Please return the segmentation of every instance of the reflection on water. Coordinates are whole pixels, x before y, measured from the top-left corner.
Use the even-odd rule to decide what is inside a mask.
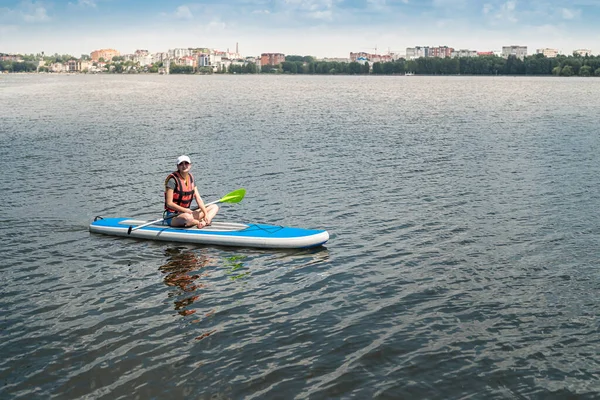
[[[167,286],[179,289],[169,293],[170,298],[174,297],[175,310],[182,316],[187,316],[196,313],[196,309],[188,309],[198,299],[201,295],[197,292],[207,285],[199,281],[201,278],[207,276],[207,272],[198,273],[211,262],[211,258],[209,257],[201,250],[199,254],[193,251],[178,249],[180,248],[167,248],[165,254],[167,257],[167,263],[159,267],[159,270],[165,274],[164,281]],[[180,297],[188,294],[192,295],[180,299]]]
[[[236,280],[244,278],[248,278],[250,274],[249,270],[245,271],[241,271],[246,267],[244,261],[248,257],[239,255],[237,256],[233,256],[225,258],[225,266],[227,269],[227,273],[231,280]]]

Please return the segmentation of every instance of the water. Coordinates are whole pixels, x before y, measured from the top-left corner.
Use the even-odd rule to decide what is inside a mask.
[[[599,317],[599,141],[600,80],[571,78],[453,77],[203,76],[95,76],[5,75],[0,77],[0,166],[5,186],[0,202],[1,286],[0,398],[313,398],[596,398],[600,396]],[[179,154],[190,154],[201,194],[208,202],[242,186],[249,192],[241,204],[223,206],[217,221],[257,222],[327,229],[332,237],[325,249],[278,251],[183,245],[91,235],[86,228],[95,215],[158,218],[162,210],[162,184]]]

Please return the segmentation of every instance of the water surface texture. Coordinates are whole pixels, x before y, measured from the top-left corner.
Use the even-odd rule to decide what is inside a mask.
[[[233,399],[418,398],[436,399],[597,398],[600,394],[599,269],[600,227],[600,79],[588,78],[436,77],[1,75],[0,80],[0,168],[5,185],[1,199],[0,397],[19,399],[229,398]],[[327,229],[332,237],[325,248],[290,251],[242,249],[162,243],[90,234],[87,227],[95,216],[157,219],[162,211],[163,182],[180,154],[189,154],[201,194],[210,202],[239,187],[248,189],[243,203],[223,206],[217,221],[265,223]]]

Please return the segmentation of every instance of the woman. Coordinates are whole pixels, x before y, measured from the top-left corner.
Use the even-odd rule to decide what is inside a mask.
[[[191,168],[191,162],[188,156],[182,155],[177,160],[177,171],[170,174],[165,181],[165,219],[168,224],[175,227],[187,227],[196,226],[200,228],[210,225],[212,220],[220,208],[215,204],[206,207],[198,191],[193,177],[190,172]],[[194,198],[200,209],[194,211],[190,209],[191,203]],[[177,214],[177,216],[170,218],[172,216]]]

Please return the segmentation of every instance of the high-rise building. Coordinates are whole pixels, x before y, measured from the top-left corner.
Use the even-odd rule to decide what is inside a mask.
[[[438,57],[440,58],[451,57],[452,53],[454,49],[447,46],[439,46],[437,47],[429,48],[429,57]]]
[[[527,46],[512,45],[510,46],[503,46],[502,49],[502,56],[503,58],[507,58],[512,55],[522,60],[527,56]]]
[[[427,46],[425,47],[417,46],[413,48],[407,48],[406,51],[406,59],[414,59],[422,57],[428,57],[430,56],[429,52],[430,48]]]
[[[281,53],[262,53],[261,56],[261,65],[276,65],[280,64],[285,61],[285,55]]]
[[[536,54],[542,54],[546,57],[549,58],[553,58],[557,56],[559,52],[558,51],[557,49],[545,48],[541,49],[537,49],[536,51]]]
[[[578,49],[573,51],[573,54],[576,54],[582,56],[590,56],[592,55],[592,51],[589,49]]]
[[[112,49],[99,49],[101,50],[96,50],[92,52],[91,51],[90,57],[92,61],[97,62],[98,62],[100,58],[102,58],[106,61],[111,61],[113,57],[118,56],[120,56],[120,52],[116,50]]]
[[[478,54],[476,50],[461,49],[459,50],[454,50],[451,55],[452,58],[476,57],[479,55]]]

